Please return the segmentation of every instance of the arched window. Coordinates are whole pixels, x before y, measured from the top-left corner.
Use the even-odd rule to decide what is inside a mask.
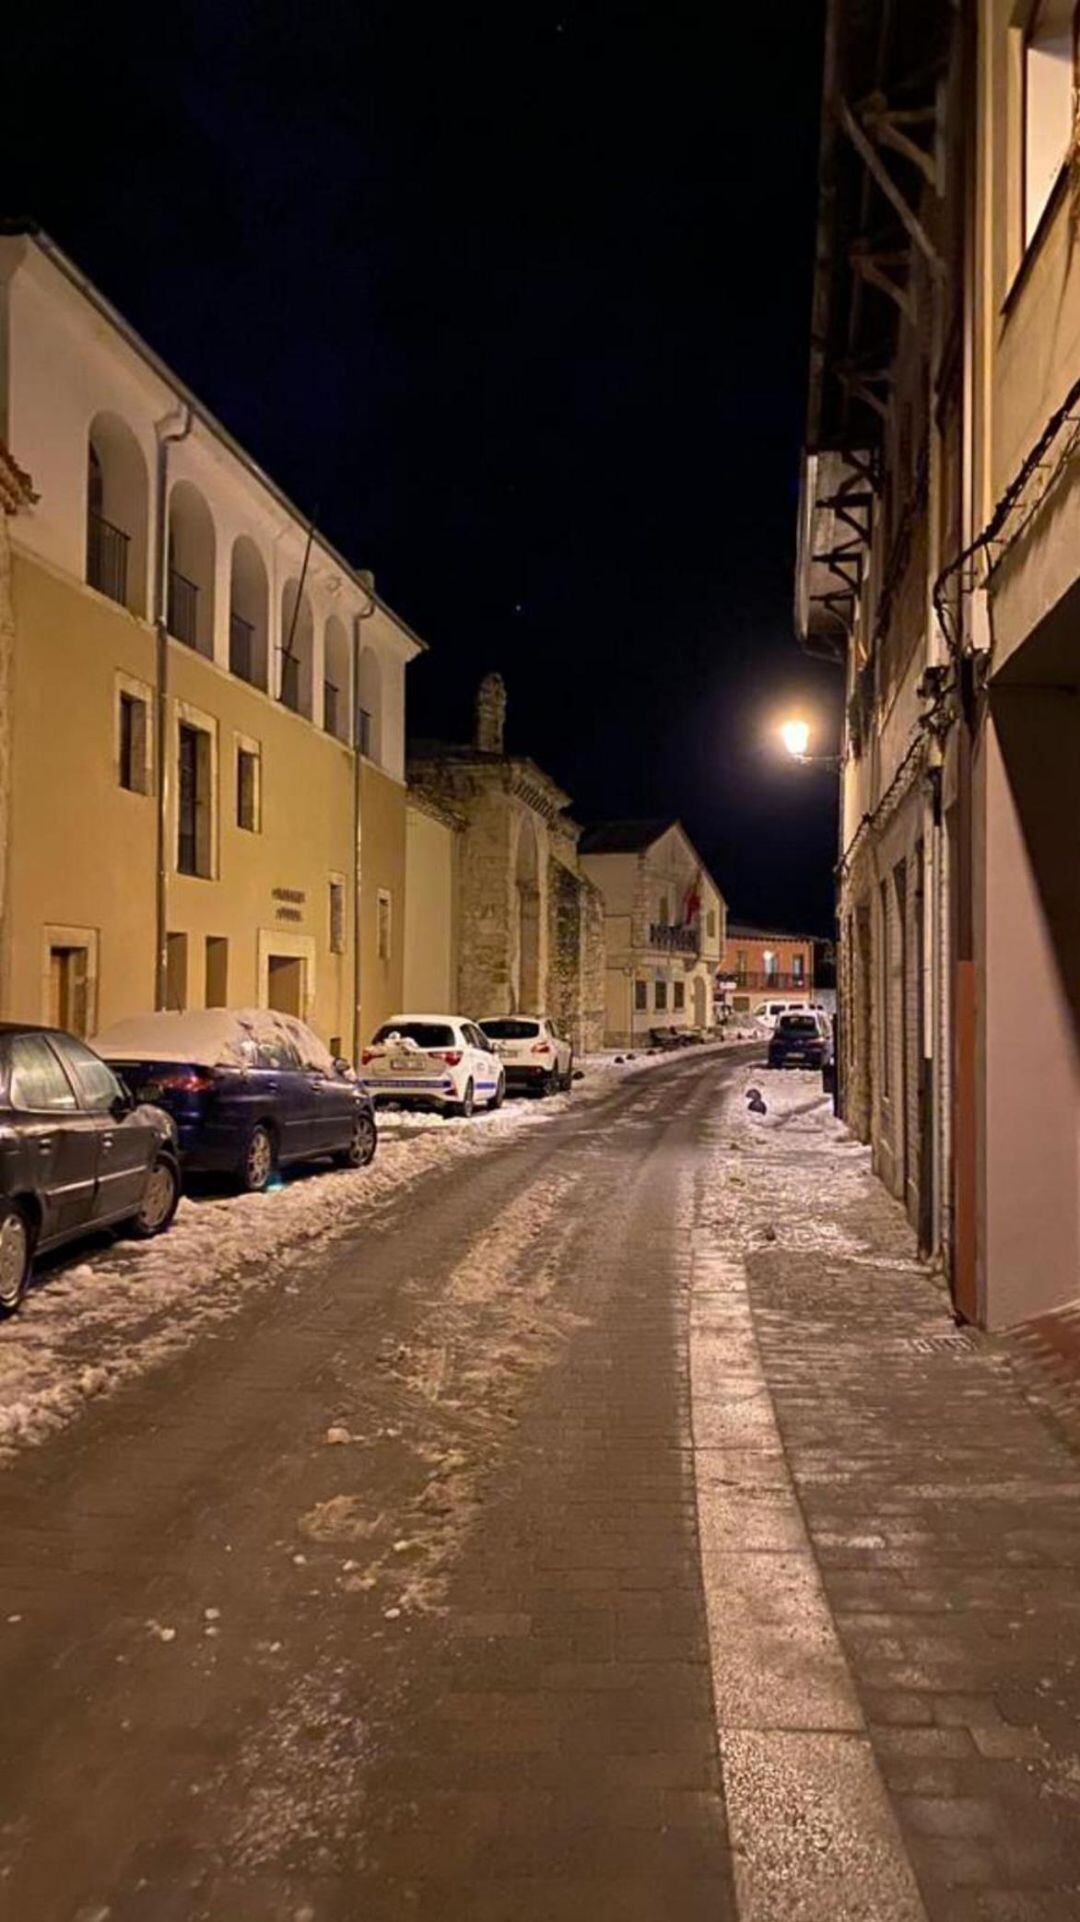
[[[145,460],[134,434],[121,418],[111,413],[99,413],[90,424],[87,451],[87,510],[86,577],[90,585],[136,614],[146,614],[146,596],[148,511],[148,480]]]
[[[325,730],[343,741],[349,741],[349,695],[350,673],[349,646],[346,628],[338,617],[332,615],[327,619],[324,632],[324,662],[323,723]]]
[[[282,594],[280,647],[280,697],[282,704],[309,719],[313,718],[313,676],[314,626],[311,605],[306,592],[301,595],[298,579],[291,579],[286,584]]]
[[[169,507],[168,580],[167,621],[170,634],[210,658],[213,654],[215,557],[216,542],[213,521],[204,497],[190,481],[180,480],[172,488]]]
[[[379,658],[372,646],[363,647],[360,656],[358,672],[359,681],[357,693],[357,744],[364,756],[377,763],[381,762],[382,704],[382,676]]]
[[[265,690],[267,686],[269,597],[266,567],[257,545],[250,537],[242,535],[234,542],[231,559],[229,661],[231,671],[240,678]]]

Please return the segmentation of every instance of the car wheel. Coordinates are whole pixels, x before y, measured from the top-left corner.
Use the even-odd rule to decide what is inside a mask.
[[[180,1175],[176,1162],[168,1154],[159,1154],[153,1163],[140,1209],[125,1225],[130,1233],[139,1239],[149,1239],[167,1230],[175,1216],[181,1193]]]
[[[559,1091],[560,1081],[558,1073],[553,1070],[546,1073],[542,1079],[540,1086],[540,1093],[542,1098],[547,1098]]]
[[[495,1091],[488,1104],[491,1111],[499,1110],[505,1101],[506,1088],[505,1077],[500,1072]]]
[[[462,1099],[452,1107],[451,1112],[462,1118],[469,1118],[473,1115],[475,1102],[474,1095],[474,1084],[471,1078],[467,1082]]]
[[[19,1306],[27,1285],[31,1268],[33,1237],[27,1216],[17,1204],[7,1203],[0,1208],[0,1316],[12,1315]]]
[[[373,1115],[359,1114],[356,1119],[349,1147],[333,1157],[335,1165],[356,1170],[368,1166],[374,1158],[377,1146],[377,1129]]]
[[[259,1193],[265,1190],[273,1173],[275,1164],[275,1145],[270,1131],[265,1124],[259,1123],[253,1128],[249,1136],[239,1171],[240,1182],[243,1190],[249,1193]]]

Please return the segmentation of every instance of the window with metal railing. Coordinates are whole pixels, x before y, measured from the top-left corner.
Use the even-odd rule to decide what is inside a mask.
[[[198,624],[198,585],[174,569],[170,569],[168,579],[167,621],[169,633],[176,639],[193,648],[197,646]]]
[[[299,713],[301,708],[300,691],[300,661],[294,654],[285,654],[282,659],[281,668],[281,684],[280,697],[281,703],[295,713]]]
[[[101,514],[92,509],[88,512],[86,573],[88,584],[123,606],[127,604],[127,589],[129,537],[124,531],[114,525]]]
[[[362,755],[370,759],[372,743],[372,715],[367,709],[360,707],[357,712],[357,748]]]
[[[230,616],[229,643],[229,665],[232,673],[250,684],[255,684],[257,679],[255,668],[255,629],[253,624],[234,612]]]
[[[337,686],[329,680],[324,680],[324,727],[326,731],[336,736],[339,732],[340,710],[340,692]]]

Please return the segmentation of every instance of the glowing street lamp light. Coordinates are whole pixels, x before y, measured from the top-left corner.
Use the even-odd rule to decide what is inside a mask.
[[[785,722],[780,729],[780,737],[786,750],[793,758],[800,759],[806,758],[809,744],[810,732],[808,724],[804,720],[792,718]]]

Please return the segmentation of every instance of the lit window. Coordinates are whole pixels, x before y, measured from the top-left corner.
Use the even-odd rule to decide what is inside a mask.
[[[1023,246],[1030,245],[1067,158],[1072,136],[1076,13],[1075,0],[1037,0],[1025,38],[1023,68]]]

